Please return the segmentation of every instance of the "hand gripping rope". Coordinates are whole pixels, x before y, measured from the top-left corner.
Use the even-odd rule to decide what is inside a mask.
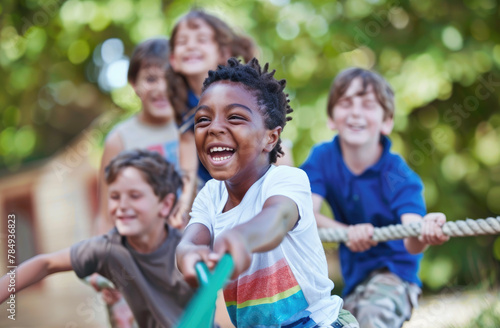
[[[115,287],[113,283],[106,278],[100,275],[95,278],[96,280],[94,284],[101,289],[109,288],[110,289],[115,289]],[[92,286],[93,284],[91,281],[91,276],[86,276],[88,277],[83,278],[84,283],[88,284],[88,285]]]
[[[474,220],[470,219],[455,221],[447,221],[442,227],[443,233],[448,236],[453,237],[475,236],[477,235],[500,234],[500,217],[491,217],[486,219],[480,219]],[[379,242],[406,238],[409,237],[416,237],[420,235],[421,227],[421,222],[415,222],[405,225],[401,224],[395,225],[391,225],[374,229],[373,240]],[[322,242],[348,242],[347,229],[342,229],[322,228],[318,230],[320,238]]]
[[[183,315],[177,328],[209,328],[213,326],[214,322],[213,317],[214,317],[217,293],[224,286],[234,269],[234,264],[232,258],[229,254],[225,254],[221,259],[212,274],[204,262],[198,262],[195,266],[200,287],[192,299]]]
[[[195,267],[200,287],[192,299],[183,315],[177,328],[190,328],[194,327],[201,328],[209,328],[213,326],[216,301],[218,291],[225,285],[234,269],[234,264],[232,258],[229,254],[225,254],[221,259],[212,274],[204,262],[198,262]],[[100,288],[115,288],[112,282],[103,276],[98,276],[95,284]],[[91,285],[90,276],[82,279],[87,285]]]

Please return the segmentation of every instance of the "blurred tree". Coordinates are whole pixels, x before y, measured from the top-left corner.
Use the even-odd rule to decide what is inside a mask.
[[[287,78],[294,116],[283,135],[294,142],[294,156],[297,164],[302,163],[314,143],[330,139],[334,135],[326,126],[326,102],[331,81],[341,69],[352,66],[374,69],[383,74],[395,89],[397,105],[395,130],[391,136],[394,150],[402,154],[414,170],[421,175],[426,186],[425,196],[430,211],[444,211],[450,220],[500,215],[500,113],[498,109],[500,98],[500,8],[495,0],[438,1],[422,0],[365,0],[325,1],[267,0],[256,1],[236,0],[208,1],[110,0],[106,1],[54,0],[4,0],[0,6],[0,79],[3,86],[0,90],[0,167],[6,173],[18,170],[25,163],[50,156],[83,130],[99,115],[115,107],[126,115],[138,110],[138,104],[129,86],[113,87],[103,82],[99,73],[103,68],[103,43],[111,38],[121,40],[125,54],[130,54],[135,44],[148,37],[168,34],[177,18],[194,5],[205,8],[254,38],[260,47],[262,61],[269,62],[280,78]],[[437,290],[448,285],[464,285],[486,281],[497,285],[500,271],[500,237],[490,236],[453,240],[442,246],[429,249],[424,259],[421,275],[427,287]]]

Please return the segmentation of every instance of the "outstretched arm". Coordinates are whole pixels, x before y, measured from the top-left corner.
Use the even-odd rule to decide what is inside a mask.
[[[409,224],[413,222],[422,222],[421,236],[417,237],[413,237],[405,238],[404,242],[405,246],[409,253],[413,254],[417,254],[422,252],[426,249],[428,245],[439,245],[449,240],[449,236],[445,235],[442,230],[442,227],[446,221],[446,216],[442,213],[429,213],[422,219],[421,215],[410,213],[402,215],[401,219],[403,224]]]
[[[211,237],[210,232],[207,227],[199,223],[195,223],[186,228],[180,241],[176,249],[176,256],[177,266],[179,270],[184,276],[185,280],[192,286],[198,286],[195,269],[195,264],[200,261],[203,261],[209,265],[210,261],[208,257],[210,250]],[[209,266],[213,267],[213,263]]]
[[[313,209],[317,224],[319,229],[320,228],[347,229],[348,237],[348,241],[346,245],[352,252],[360,252],[365,251],[374,246],[378,243],[372,240],[374,228],[372,224],[368,223],[351,225],[347,225],[330,218],[329,218],[321,213],[321,208],[324,198],[318,194],[312,193]]]
[[[324,201],[324,198],[318,194],[314,193],[312,193],[313,210],[318,228],[347,228],[348,226],[344,224],[326,216],[321,213],[321,208]]]
[[[58,272],[72,270],[70,255],[70,249],[68,248],[54,253],[38,255],[27,261],[22,263],[16,270],[3,276],[0,280],[0,303],[2,303],[8,299],[12,293],[16,293],[29,286],[43,279],[48,275]],[[14,291],[12,290],[11,277],[15,279]]]
[[[299,213],[296,203],[288,197],[277,195],[268,198],[264,204],[262,211],[249,221],[224,232],[215,240],[214,249],[215,254],[211,254],[210,259],[216,261],[220,259],[224,253],[228,252],[232,255],[235,266],[232,278],[236,278],[240,274],[246,270],[250,265],[252,253],[270,251],[278,246],[289,231],[292,230],[299,219]]]

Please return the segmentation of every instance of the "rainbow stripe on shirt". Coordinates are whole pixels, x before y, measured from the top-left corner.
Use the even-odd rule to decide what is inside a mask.
[[[230,283],[224,290],[224,296],[227,308],[231,319],[234,325],[238,327],[267,327],[278,326],[285,321],[297,313],[302,311],[308,307],[308,303],[285,258],[283,258],[271,266],[258,270],[250,274],[240,278]]]

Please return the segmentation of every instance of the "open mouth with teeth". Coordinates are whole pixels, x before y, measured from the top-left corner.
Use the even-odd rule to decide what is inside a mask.
[[[209,149],[209,154],[212,160],[216,162],[220,162],[230,158],[235,152],[236,151],[232,148],[226,147],[213,147]]]
[[[349,124],[348,126],[350,130],[359,131],[363,130],[364,128],[364,126],[362,125],[355,125]]]

